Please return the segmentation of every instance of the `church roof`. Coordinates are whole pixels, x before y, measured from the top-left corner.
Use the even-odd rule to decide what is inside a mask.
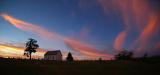
[[[53,51],[48,51],[44,54],[47,55],[55,55],[59,53],[62,55],[60,50],[57,50]]]

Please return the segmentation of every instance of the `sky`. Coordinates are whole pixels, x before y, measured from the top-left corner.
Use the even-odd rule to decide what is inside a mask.
[[[146,53],[149,55],[160,55],[160,21],[159,23],[160,17],[160,0],[0,0],[0,57],[20,57],[24,58],[23,53],[25,48],[25,44],[29,38],[33,38],[37,40],[40,47],[37,51],[39,51],[33,55],[38,58],[38,57],[43,58],[44,53],[47,51],[57,50],[61,50],[63,55],[64,60],[68,52],[72,53],[74,58],[78,60],[82,60],[87,59],[85,60],[96,59],[101,58],[106,60],[113,59],[115,54],[125,49],[134,53],[134,56],[142,56]]]

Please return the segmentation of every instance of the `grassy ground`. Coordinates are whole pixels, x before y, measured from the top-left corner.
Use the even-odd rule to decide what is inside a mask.
[[[67,62],[63,62],[49,61],[31,60],[33,61],[25,60],[21,60],[5,59],[1,59],[0,62],[0,75],[160,75],[160,63],[146,63],[142,62],[128,61],[104,61],[100,62],[96,61],[85,61]]]

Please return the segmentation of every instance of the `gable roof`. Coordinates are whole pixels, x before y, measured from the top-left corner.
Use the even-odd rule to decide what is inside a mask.
[[[62,55],[60,50],[56,50],[54,51],[48,51],[43,55],[55,55],[59,53]]]

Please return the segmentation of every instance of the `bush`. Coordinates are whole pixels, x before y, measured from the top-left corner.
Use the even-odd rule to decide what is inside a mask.
[[[128,60],[132,59],[133,53],[129,51],[125,50],[124,50],[120,52],[116,55],[115,54],[115,59],[118,60]]]

